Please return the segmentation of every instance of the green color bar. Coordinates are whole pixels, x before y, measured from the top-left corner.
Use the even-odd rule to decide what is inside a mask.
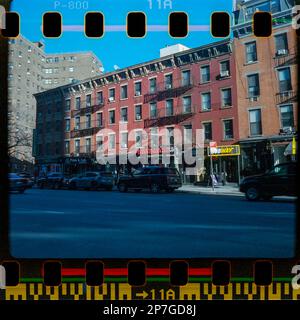
[[[77,282],[82,283],[86,282],[84,277],[64,277],[62,280],[63,283],[68,283]],[[211,283],[211,278],[209,277],[190,277],[189,280],[190,283],[204,282]],[[21,278],[21,283],[43,283],[43,278]],[[127,278],[125,277],[105,277],[105,282],[127,282]],[[169,282],[169,277],[151,277],[146,281],[149,282]],[[243,277],[237,277],[231,279],[231,282],[254,282],[253,278]],[[293,279],[289,277],[275,277],[274,279],[273,277],[273,282],[289,282]]]

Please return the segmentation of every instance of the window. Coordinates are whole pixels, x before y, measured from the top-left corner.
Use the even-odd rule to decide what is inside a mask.
[[[80,117],[76,117],[75,120],[75,130],[80,130]]]
[[[128,92],[127,87],[129,86],[125,85],[123,86],[121,86],[121,99],[126,99],[128,98],[128,94],[127,90]]]
[[[259,109],[254,109],[256,110],[251,110],[249,111],[250,129],[250,134],[251,136],[260,135],[262,134],[262,130],[261,115],[261,110]]]
[[[22,57],[22,53],[23,52],[19,51],[19,55],[18,55],[20,59]]]
[[[121,132],[121,148],[128,148],[128,133],[126,132]]]
[[[288,54],[288,42],[287,35],[285,32],[284,34],[276,35],[275,38],[276,56],[279,56]]]
[[[27,59],[27,63],[29,63],[30,65],[31,61],[30,57],[29,56]]]
[[[173,75],[171,74],[167,75],[165,77],[165,89],[172,89],[173,85]]]
[[[226,77],[230,76],[230,64],[229,60],[221,62],[220,63],[220,76],[222,77]]]
[[[136,105],[135,108],[135,120],[142,120],[142,105]]]
[[[65,130],[66,132],[70,131],[70,119],[65,119]]]
[[[91,106],[91,94],[87,95],[86,96],[86,106],[89,107]]]
[[[225,141],[227,139],[233,139],[233,120],[231,119],[227,119],[229,120],[224,120],[224,137]]]
[[[256,42],[255,41],[245,44],[246,52],[246,63],[256,62],[257,60],[257,51]]]
[[[78,110],[80,109],[81,105],[81,98],[80,97],[76,97],[75,104],[75,109]]]
[[[97,113],[96,117],[97,121],[97,127],[102,127],[103,125],[103,113],[101,112],[102,113]]]
[[[150,93],[155,93],[157,89],[157,83],[156,78],[153,78],[149,80],[150,88]]]
[[[102,151],[103,149],[103,145],[104,141],[103,140],[103,136],[98,136],[96,137],[97,151],[99,151],[97,150]]]
[[[136,147],[138,148],[142,147],[142,131],[136,131],[135,134],[135,139]]]
[[[91,115],[89,114],[90,115],[86,115],[86,128],[91,128]]]
[[[192,109],[191,111],[191,97],[189,96],[187,97],[183,97],[183,112],[186,113],[191,113]]]
[[[78,139],[79,140],[75,140],[75,153],[78,154],[80,153],[80,140]]]
[[[154,103],[150,103],[150,118],[156,118],[157,116],[157,105],[154,101]]]
[[[201,76],[201,83],[209,82],[210,80],[210,67],[208,66],[204,66],[200,68]]]
[[[222,98],[222,107],[227,107],[232,106],[232,101],[231,88],[225,88],[227,89],[223,89],[221,90]]]
[[[202,93],[201,96],[202,109],[203,111],[207,111],[211,110],[211,93],[209,92],[207,93]]]
[[[182,72],[182,86],[189,86],[191,83],[191,74],[190,70],[186,70]]]
[[[212,123],[210,122],[205,122],[207,123],[203,123],[204,136],[205,140],[212,140]]]
[[[110,110],[109,113],[109,122],[110,124],[114,124],[115,122],[115,110]]]
[[[159,144],[159,141],[158,128],[152,128],[151,127],[150,132],[151,148],[158,148]]]
[[[184,135],[183,133],[184,137],[183,137],[184,139],[184,144],[192,144],[192,125],[185,125],[183,126],[184,130]]]
[[[108,137],[108,145],[109,149],[115,149],[115,134],[109,134]]]
[[[69,67],[69,72],[74,72],[74,67]]]
[[[97,103],[98,105],[103,104],[103,92],[101,91],[99,92],[97,92]]]
[[[279,84],[279,88],[280,92],[284,92],[292,90],[291,79],[290,68],[284,68],[279,70],[278,69]]]
[[[166,100],[166,116],[172,116],[173,114],[173,99],[169,99],[171,100]]]
[[[259,76],[258,74],[252,74],[254,75],[249,75],[247,76],[248,86],[248,94],[249,98],[251,98],[256,97],[260,95],[260,91]]]
[[[85,141],[85,152],[87,153],[91,153],[91,138],[86,138]]]
[[[174,128],[172,127],[168,127],[167,130],[167,145],[170,147],[174,147]]]
[[[109,100],[110,102],[115,101],[115,88],[110,88],[109,91]]]
[[[64,150],[65,154],[69,154],[70,152],[70,141],[65,141],[65,143]]]
[[[281,123],[281,127],[284,129],[285,128],[294,127],[294,118],[293,109],[293,105],[282,105],[284,106],[280,106]]]
[[[121,108],[121,121],[126,122],[128,121],[128,112],[127,108]]]
[[[142,82],[136,82],[135,85],[135,96],[141,96],[142,94]]]

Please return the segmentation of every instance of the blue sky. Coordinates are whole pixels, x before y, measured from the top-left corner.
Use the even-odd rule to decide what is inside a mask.
[[[106,32],[103,38],[99,39],[87,39],[82,32],[64,32],[61,38],[57,39],[48,39],[44,38],[41,32],[41,24],[42,14],[47,11],[59,11],[63,16],[63,25],[82,25],[85,13],[89,11],[101,11],[105,16],[105,25],[125,25],[127,13],[131,11],[144,11],[147,15],[147,25],[167,25],[170,12],[175,11],[185,11],[189,16],[189,25],[209,25],[211,12],[216,11],[226,11],[231,13],[232,9],[232,0],[177,0],[165,1],[172,3],[172,9],[158,9],[158,2],[164,3],[164,0],[152,0],[152,9],[150,9],[150,0],[73,0],[75,1],[67,0],[14,0],[11,10],[19,12],[21,19],[21,33],[31,41],[35,41],[43,39],[46,45],[46,53],[52,53],[82,51],[93,51],[103,63],[106,72],[113,70],[113,66],[117,65],[121,68],[159,57],[159,49],[168,45],[180,43],[192,48],[211,42],[221,40],[212,38],[209,31],[192,32],[184,39],[174,39],[169,36],[167,32],[148,32],[144,39],[132,39],[128,38],[125,32]]]

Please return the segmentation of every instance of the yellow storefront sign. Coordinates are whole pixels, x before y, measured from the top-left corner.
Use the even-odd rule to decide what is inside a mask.
[[[240,155],[240,146],[238,145],[230,145],[228,146],[223,146],[209,147],[208,150],[208,155],[217,157],[218,156],[236,156]]]

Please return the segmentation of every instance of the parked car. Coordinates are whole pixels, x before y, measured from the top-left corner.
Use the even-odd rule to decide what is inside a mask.
[[[61,173],[51,173],[47,175],[47,176],[39,178],[37,181],[37,186],[42,189],[45,188],[49,188],[60,189],[63,185],[64,175]]]
[[[10,191],[16,191],[20,193],[24,193],[24,191],[28,188],[27,179],[21,177],[15,173],[9,173],[8,177],[9,179],[9,185]]]
[[[261,199],[270,200],[274,196],[296,196],[296,177],[297,167],[296,163],[285,163],[277,165],[270,170],[263,174],[251,176],[244,178],[240,184],[240,191],[244,193],[247,199],[253,201]]]
[[[34,178],[31,174],[24,172],[20,172],[22,173],[18,173],[18,177],[19,176],[27,180],[27,184],[28,188],[32,188],[34,185]]]
[[[114,180],[113,173],[111,172],[88,172],[79,175],[76,177],[71,178],[68,183],[70,189],[87,189],[85,190],[93,189],[104,188],[107,190],[112,190],[114,184]]]
[[[182,187],[182,182],[180,174],[176,168],[171,168],[155,166],[148,166],[137,170],[130,174],[120,176],[117,185],[120,192],[125,192],[129,189],[133,189],[137,191],[144,189],[150,189],[152,193],[157,193],[163,190],[168,192],[172,192],[176,189]]]

